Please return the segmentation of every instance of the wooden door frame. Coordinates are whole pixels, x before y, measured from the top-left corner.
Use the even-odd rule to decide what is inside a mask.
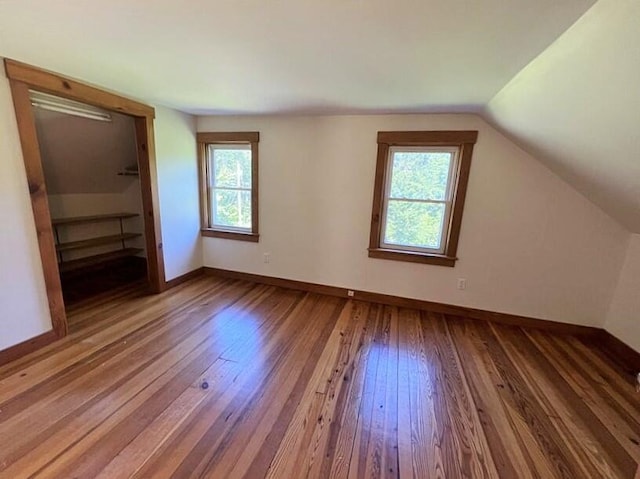
[[[158,293],[165,289],[164,259],[162,251],[160,219],[158,213],[158,195],[153,122],[156,113],[152,107],[54,73],[6,58],[4,63],[13,99],[35,224],[53,330],[57,339],[66,336],[68,328],[61,286],[47,194],[37,133],[29,93],[31,89],[88,104],[134,117],[142,198],[147,258],[147,269],[151,292]]]

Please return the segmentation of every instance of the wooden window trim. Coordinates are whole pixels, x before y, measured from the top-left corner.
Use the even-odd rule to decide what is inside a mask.
[[[253,242],[259,242],[259,208],[258,204],[259,188],[258,163],[259,159],[258,152],[259,132],[199,132],[197,135],[200,202],[201,218],[201,236]],[[252,164],[251,206],[252,214],[252,224],[250,232],[241,232],[209,227],[209,207],[210,203],[207,185],[208,173],[208,158],[207,147],[212,144],[219,145],[230,144],[228,145],[249,144],[251,148]]]
[[[395,131],[393,132],[379,132],[377,137],[378,147],[370,232],[369,257],[375,258],[454,267],[457,260],[457,250],[474,144],[477,142],[478,131]],[[418,146],[423,147],[443,146],[459,148],[460,154],[453,185],[452,212],[449,221],[446,243],[443,254],[390,249],[381,247],[382,225],[387,168],[389,150],[391,146],[410,147]]]

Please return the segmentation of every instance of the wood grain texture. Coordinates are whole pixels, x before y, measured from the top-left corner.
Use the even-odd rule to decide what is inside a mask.
[[[158,180],[155,153],[155,140],[153,117],[135,117],[135,125],[136,143],[143,213],[145,244],[146,242],[147,270],[151,291],[157,293],[163,291],[165,286],[165,278],[164,261],[159,205]]]
[[[371,258],[409,262],[436,265],[441,266],[454,267],[457,260],[455,256],[451,257],[444,255],[436,254],[410,253],[404,252],[397,250],[382,248],[368,248],[368,256]]]
[[[61,273],[65,273],[94,266],[100,265],[111,262],[120,258],[130,257],[134,256],[143,251],[141,248],[124,248],[104,253],[86,256],[76,259],[59,263],[58,268]]]
[[[446,246],[444,256],[452,258],[457,258],[457,251],[462,222],[463,213],[470,172],[474,146],[477,136],[477,132],[471,132],[475,134],[472,141],[466,141],[460,145],[460,157],[456,179],[452,209],[448,231]]]
[[[246,131],[242,132],[197,132],[197,142],[202,143],[217,143],[221,144],[228,143],[256,143],[260,141],[260,132],[255,132]]]
[[[370,233],[369,250],[375,250],[380,248],[381,241],[381,231],[383,215],[383,211],[385,172],[389,151],[389,144],[379,142],[378,145],[374,183]]]
[[[255,243],[259,242],[260,235],[252,233],[236,232],[216,230],[205,228],[201,230],[201,236],[206,237],[210,237],[236,240],[240,241],[255,242]]]
[[[602,330],[597,328],[515,315],[506,313],[495,312],[436,302],[402,297],[367,291],[354,290],[353,299],[440,313],[516,326],[539,329],[553,332],[589,336],[597,339],[601,337]],[[242,272],[207,267],[203,267],[206,274],[224,278],[246,280],[276,286],[295,289],[340,297],[349,298],[348,289],[332,286]]]
[[[171,477],[241,478],[602,478],[633,478],[640,460],[640,403],[629,378],[585,339],[464,318],[453,315],[356,300],[246,281],[202,275],[176,284],[171,290],[151,297],[140,287],[124,288],[75,305],[68,313],[73,329],[69,336],[0,368],[0,477],[166,478]]]
[[[178,285],[190,280],[199,276],[204,275],[204,268],[200,267],[170,280],[165,282],[165,289],[169,289],[178,286]]]
[[[154,119],[155,111],[152,107],[104,90],[67,77],[10,59],[4,59],[6,74],[9,79],[27,84],[40,91],[61,96],[111,110],[136,116],[148,117]]]
[[[62,243],[58,243],[56,246],[56,251],[66,251],[89,248],[96,246],[107,245],[128,240],[142,236],[140,233],[124,233],[123,234],[111,235],[95,237],[87,239]]]
[[[51,220],[53,226],[84,223],[91,223],[109,221],[131,218],[138,216],[138,213],[133,213],[124,212],[120,213],[115,213],[85,216],[58,218],[54,218]]]
[[[441,131],[380,131],[377,135],[377,142],[391,146],[402,145],[423,145],[426,143],[437,146],[448,145],[461,145],[467,143],[473,144],[477,142],[478,135],[478,131],[474,130],[462,131],[464,130],[443,130]]]
[[[67,335],[67,322],[58,267],[58,264],[45,180],[41,157],[37,132],[29,95],[29,85],[12,79],[10,84],[25,168],[39,250],[53,331],[59,339]]]
[[[32,338],[0,351],[0,365],[6,364],[45,346],[55,341],[58,337],[54,331],[48,331]]]
[[[599,336],[595,341],[603,350],[631,375],[634,376],[640,371],[640,353],[629,346],[624,342],[614,336],[606,330],[603,330]]]

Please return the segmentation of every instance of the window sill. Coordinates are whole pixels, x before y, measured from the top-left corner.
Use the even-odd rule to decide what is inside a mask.
[[[454,267],[458,258],[449,256],[429,253],[420,253],[416,252],[395,250],[379,248],[369,248],[369,252],[368,256],[372,258],[391,260],[419,263],[437,265],[441,266]]]
[[[249,233],[237,232],[225,231],[209,229],[201,229],[201,236],[236,240],[252,242],[259,242],[259,234],[255,233]]]

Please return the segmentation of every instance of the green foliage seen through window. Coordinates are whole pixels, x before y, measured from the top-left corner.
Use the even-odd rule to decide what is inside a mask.
[[[407,152],[395,151],[392,156],[389,174],[391,174],[388,196],[386,223],[384,238],[384,243],[437,250],[441,247],[441,240],[445,214],[445,205],[452,153],[448,152]]]
[[[213,193],[211,199],[212,203],[213,223],[217,226],[227,226],[239,228],[251,228],[251,187],[252,183],[251,170],[251,150],[247,148],[225,148],[212,146],[210,154],[212,161],[212,183]]]

